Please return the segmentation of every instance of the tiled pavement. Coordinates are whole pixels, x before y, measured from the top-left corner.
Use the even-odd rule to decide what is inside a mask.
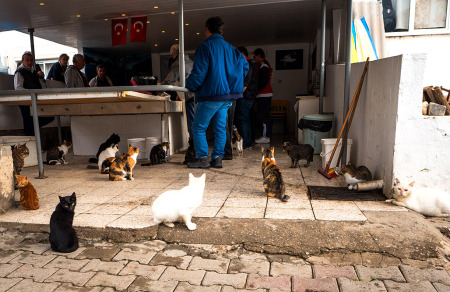
[[[295,256],[264,254],[246,251],[239,246],[185,245],[168,244],[157,240],[118,244],[81,240],[80,249],[67,255],[50,251],[46,233],[23,233],[0,229],[0,291],[86,291],[192,291],[215,291],[219,292],[238,291],[328,291],[332,292],[377,291],[404,291],[437,292],[450,291],[450,276],[445,269],[432,268],[425,262],[413,265],[407,265],[401,262],[397,265],[374,267],[369,263],[365,265],[326,266],[313,263]]]
[[[0,222],[48,224],[50,216],[58,202],[58,196],[66,196],[75,192],[77,196],[76,216],[74,220],[74,226],[128,228],[141,228],[153,225],[151,210],[151,204],[158,195],[167,190],[181,188],[187,184],[189,171],[198,176],[206,171],[206,187],[202,206],[196,210],[193,217],[214,217],[237,218],[351,221],[366,221],[364,211],[406,211],[406,209],[383,202],[366,202],[312,201],[308,199],[306,185],[337,186],[344,186],[343,178],[328,180],[317,172],[321,164],[321,157],[316,155],[311,166],[305,169],[303,160],[301,168],[290,168],[290,158],[277,147],[275,154],[277,164],[281,167],[286,186],[286,193],[292,197],[288,202],[284,203],[275,198],[268,198],[263,190],[262,183],[260,148],[256,147],[244,151],[243,156],[235,156],[232,161],[224,161],[223,169],[193,170],[182,164],[184,157],[181,153],[170,156],[167,163],[155,166],[144,167],[139,164],[134,169],[134,181],[110,182],[107,175],[101,174],[98,170],[86,168],[88,157],[68,155],[68,165],[45,166],[45,175],[49,177],[43,180],[33,179],[37,174],[37,167],[27,167],[21,173],[28,176],[38,192],[40,203],[40,209],[35,211],[25,211],[20,207],[9,211],[5,214],[0,215]],[[16,201],[19,201],[19,191],[16,191]]]

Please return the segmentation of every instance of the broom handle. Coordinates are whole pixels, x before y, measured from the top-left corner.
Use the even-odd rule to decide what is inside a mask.
[[[356,108],[359,98],[362,87],[364,82],[365,76],[368,70],[369,61],[368,57],[359,83],[357,89],[355,93],[356,99],[354,107],[352,109],[351,115],[349,121],[348,120],[348,125],[345,132],[340,152],[336,166],[339,166],[341,159],[343,155],[343,151],[346,143],[347,143],[347,139],[349,131],[352,121]]]
[[[353,99],[351,104],[344,121],[342,127],[338,136],[330,158],[327,164],[326,165],[327,170],[331,164],[331,162],[333,158],[338,145],[346,124],[349,118],[349,116],[353,108],[356,101],[356,94]]]

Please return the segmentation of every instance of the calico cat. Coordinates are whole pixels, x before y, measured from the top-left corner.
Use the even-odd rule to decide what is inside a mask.
[[[78,249],[78,239],[77,234],[73,226],[74,211],[76,204],[76,194],[72,192],[72,195],[63,197],[59,196],[60,201],[51,216],[50,221],[50,230],[49,239],[51,246],[52,250],[57,252],[68,253],[72,252]]]
[[[120,136],[116,134],[113,133],[105,142],[100,145],[98,151],[96,155],[96,158],[90,158],[89,161],[91,163],[98,163],[98,159],[101,152],[112,145],[119,144],[120,140]]]
[[[37,194],[37,192],[33,185],[29,181],[27,176],[15,175],[15,176],[17,183],[17,187],[19,188],[20,192],[20,202],[24,209],[27,210],[35,210],[39,209],[39,200]]]
[[[291,145],[290,142],[284,142],[282,148],[284,152],[287,152],[288,156],[291,158],[292,164],[289,168],[294,168],[298,166],[298,161],[304,159],[305,159],[307,163],[303,166],[308,167],[313,160],[314,152],[314,148],[309,144],[307,144]]]
[[[134,180],[133,176],[132,171],[136,163],[136,160],[139,153],[139,148],[129,145],[128,153],[124,155],[117,158],[111,163],[109,173],[109,180],[113,181],[124,180]]]
[[[232,148],[237,150],[239,156],[241,156],[243,153],[243,139],[239,133],[236,126],[234,125],[233,124],[233,128],[232,143]]]
[[[349,162],[346,166],[342,167],[342,169],[338,172],[343,175],[344,175],[346,182],[348,185],[348,189],[353,190],[351,189],[356,189],[356,184],[360,182],[368,181],[372,180],[372,175],[370,171],[367,167],[363,166],[360,166],[355,169]]]
[[[12,146],[11,145],[12,151],[14,174],[15,174],[21,175],[20,174],[24,166],[24,160],[28,155],[29,157],[29,150],[25,142],[23,145],[19,144]]]
[[[149,158],[151,163],[146,163],[140,165],[142,166],[147,166],[161,164],[165,162],[166,162],[166,153],[169,148],[169,142],[163,142],[163,143],[156,145],[151,149]]]
[[[115,160],[116,153],[119,151],[118,146],[118,144],[114,144],[107,148],[103,151],[100,154],[98,158],[98,169],[100,169],[103,174],[109,173],[109,167],[111,163]],[[114,158],[111,160],[107,158],[109,158]]]
[[[396,205],[405,207],[427,216],[450,216],[450,194],[442,190],[427,188],[414,188],[415,181],[408,184],[402,184],[397,177],[394,183],[393,194],[393,198],[385,201],[387,202],[391,202]]]
[[[169,227],[174,227],[173,222],[177,221],[179,218],[183,218],[186,225],[189,230],[195,230],[197,226],[195,223],[191,222],[192,214],[201,204],[202,202],[205,185],[205,179],[206,175],[205,173],[199,178],[194,177],[191,172],[189,175],[189,185],[179,190],[170,190],[163,193],[155,200],[152,206],[152,213],[155,223],[158,224],[162,223]]]
[[[65,160],[65,156],[66,156],[70,147],[72,147],[72,144],[66,140],[64,140],[62,144],[59,146],[53,146],[48,149],[46,156],[47,164],[51,165],[60,164],[68,164]]]
[[[288,201],[290,197],[287,195],[285,195],[285,185],[282,177],[281,170],[276,164],[274,154],[274,147],[271,147],[271,149],[266,149],[262,148],[262,172],[264,181],[263,186],[265,191],[269,197],[275,197],[279,199],[284,202]]]

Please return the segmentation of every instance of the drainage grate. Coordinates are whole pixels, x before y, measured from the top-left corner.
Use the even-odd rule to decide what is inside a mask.
[[[350,190],[346,187],[335,187],[313,186],[308,186],[309,194],[311,200],[330,200],[353,201],[383,201],[387,198],[383,195],[381,190],[376,190],[361,192],[354,190]]]

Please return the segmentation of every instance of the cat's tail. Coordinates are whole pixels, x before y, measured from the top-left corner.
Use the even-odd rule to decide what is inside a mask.
[[[56,165],[57,163],[57,161],[55,160],[50,160],[52,161],[47,161],[43,162],[44,164],[51,165]]]
[[[98,163],[98,159],[96,158],[89,158],[89,163]]]
[[[93,166],[95,165],[87,165],[87,169],[97,169],[98,171],[98,165]]]

